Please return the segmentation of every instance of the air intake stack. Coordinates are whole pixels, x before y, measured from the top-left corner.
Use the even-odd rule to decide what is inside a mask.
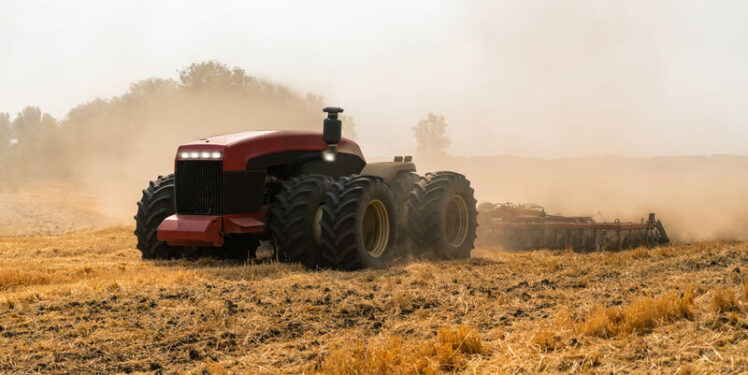
[[[343,109],[339,107],[325,107],[322,111],[327,113],[328,117],[324,120],[323,139],[327,145],[327,150],[323,152],[323,160],[330,162],[334,162],[336,158],[338,144],[341,140],[342,134],[342,121],[338,118],[338,114],[343,112]]]

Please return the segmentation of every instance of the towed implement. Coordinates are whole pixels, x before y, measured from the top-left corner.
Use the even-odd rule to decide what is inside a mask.
[[[650,213],[646,221],[642,218],[640,222],[622,222],[617,219],[613,222],[596,222],[592,217],[578,216],[574,217],[547,214],[543,207],[531,204],[525,205],[482,203],[479,207],[480,237],[484,244],[498,244],[507,249],[518,250],[549,249],[573,249],[578,251],[618,250],[644,246],[651,247],[669,243],[669,239],[661,221],[656,219],[654,213]]]
[[[135,218],[137,246],[145,259],[193,258],[206,256],[241,259],[254,257],[261,240],[271,241],[279,260],[301,263],[309,267],[327,267],[345,269],[386,266],[406,256],[434,255],[446,258],[468,258],[476,237],[476,203],[470,183],[462,174],[445,171],[418,176],[411,157],[398,156],[391,162],[367,163],[358,145],[350,139],[341,138],[342,122],[338,117],[343,108],[327,107],[322,132],[290,131],[256,131],[205,138],[181,145],[177,150],[174,173],[156,178],[143,192]]]

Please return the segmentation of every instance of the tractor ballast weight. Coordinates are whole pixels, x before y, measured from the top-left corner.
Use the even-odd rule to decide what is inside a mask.
[[[386,265],[409,254],[418,256],[421,250],[451,258],[468,256],[475,240],[477,214],[473,192],[464,176],[451,172],[438,172],[419,177],[411,157],[398,156],[391,162],[367,163],[357,143],[342,137],[341,107],[326,107],[322,133],[306,131],[255,131],[204,138],[178,146],[173,174],[152,181],[138,204],[135,233],[138,238],[138,249],[148,259],[209,256],[237,258],[252,256],[260,240],[272,240],[277,249],[279,258],[313,267],[332,267],[348,269]],[[413,234],[406,223],[415,222],[446,233],[447,215],[465,219],[459,223],[459,238],[446,238],[436,242],[423,238],[427,233]]]

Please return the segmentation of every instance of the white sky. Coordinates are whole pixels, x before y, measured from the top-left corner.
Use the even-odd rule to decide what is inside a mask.
[[[410,153],[415,148],[410,128],[430,110],[446,116],[454,154],[510,154],[526,156],[559,157],[609,154],[642,156],[668,154],[748,154],[748,2],[742,1],[474,1],[336,1],[235,1],[0,1],[0,111],[13,115],[26,105],[36,105],[60,118],[76,105],[94,98],[120,95],[135,81],[151,77],[176,77],[176,71],[194,62],[212,59],[245,69],[251,74],[291,86],[298,91],[323,94],[329,104],[343,106],[357,121],[360,142],[368,154]]]

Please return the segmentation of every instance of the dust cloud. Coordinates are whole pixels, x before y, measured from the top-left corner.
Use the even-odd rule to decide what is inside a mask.
[[[0,219],[4,224],[0,235],[50,234],[79,228],[131,223],[141,191],[155,176],[171,173],[176,148],[181,143],[211,135],[260,129],[298,129],[321,130],[323,99],[315,96],[303,97],[281,86],[262,86],[263,90],[252,89],[241,91],[225,87],[193,90],[186,81],[176,87],[174,82],[151,80],[134,85],[127,94],[105,101],[94,101],[73,110],[33,148],[17,150],[23,158],[16,158],[0,185]],[[591,216],[604,220],[636,221],[653,211],[662,219],[672,238],[682,241],[721,239],[748,240],[748,208],[744,203],[748,185],[748,157],[723,155],[707,156],[536,158],[509,156],[466,157],[448,154],[438,160],[416,160],[420,173],[436,170],[453,170],[465,174],[474,184],[478,201],[532,203],[543,205],[549,213]],[[350,116],[345,123],[349,131],[356,129]],[[369,145],[361,142],[365,154]],[[370,157],[370,162],[384,158]]]
[[[215,135],[253,130],[284,129],[320,130],[323,117],[323,98],[311,94],[302,95],[287,87],[254,77],[237,68],[232,69],[213,61],[192,65],[180,71],[178,79],[150,79],[134,83],[124,95],[108,99],[98,99],[72,109],[64,119],[58,121],[31,109],[28,115],[19,114],[12,124],[12,136],[17,141],[6,149],[0,149],[0,203],[0,234],[49,233],[82,227],[117,224],[131,224],[142,189],[158,176],[172,173],[177,146],[189,141]],[[352,116],[343,116],[347,124],[346,135],[351,136],[356,131]],[[38,218],[38,225],[34,225],[34,217]],[[73,212],[81,212],[77,219]]]
[[[525,1],[467,5],[462,10],[470,23],[466,27],[470,45],[480,53],[472,74],[466,74],[471,83],[439,113],[445,113],[455,151],[454,157],[422,164],[421,171],[444,169],[461,171],[473,181],[479,201],[537,203],[553,213],[592,216],[601,220],[638,221],[649,212],[656,213],[675,240],[690,241],[714,239],[748,239],[748,157],[713,154],[723,152],[745,155],[748,115],[744,105],[748,82],[737,67],[748,60],[748,54],[730,37],[744,26],[738,26],[747,9],[732,2],[710,7],[694,7],[674,2],[608,2],[582,1],[571,3]]]
[[[355,44],[319,74],[333,86],[318,86],[333,94],[333,103],[213,62],[194,64],[174,78],[156,78],[135,83],[123,95],[78,105],[46,131],[19,138],[13,155],[0,153],[0,203],[17,202],[0,206],[0,224],[23,213],[21,195],[54,197],[62,202],[75,195],[109,219],[83,220],[92,223],[130,223],[141,191],[153,177],[171,172],[176,146],[190,140],[218,134],[261,129],[321,129],[322,107],[352,97],[345,111],[356,115],[361,147],[368,156],[411,153],[416,149],[409,130],[430,110],[445,115],[452,146],[439,161],[417,160],[420,172],[441,169],[460,171],[473,181],[479,201],[538,203],[553,213],[635,221],[655,211],[676,240],[748,239],[748,157],[710,154],[743,152],[748,115],[744,108],[748,82],[740,72],[748,56],[725,39],[743,24],[745,9],[678,7],[673,3],[597,2],[557,3],[530,1],[449,7],[438,25],[450,35],[433,48],[434,39],[417,49],[398,33],[411,25],[400,25],[388,31],[405,43],[387,50],[389,43]],[[62,180],[66,189],[40,193],[34,185]],[[718,30],[698,34],[707,25],[716,25]],[[338,70],[346,79],[331,79]],[[345,127],[350,130],[354,121],[348,117]],[[65,222],[76,222],[74,216],[66,215]],[[694,16],[700,28],[690,28]],[[725,22],[712,22],[720,14]],[[344,38],[337,29],[334,38]]]
[[[661,219],[671,238],[680,241],[721,240],[748,240],[748,206],[745,201],[748,190],[748,157],[723,155],[708,156],[669,156],[645,158],[599,157],[553,159],[523,158],[508,156],[463,158],[459,157],[444,159],[424,165],[429,169],[443,169],[459,171],[469,177],[476,191],[478,201],[525,203],[536,203],[544,206],[548,213],[574,216],[591,216],[598,220],[610,221],[618,219],[637,222],[652,211]]]

